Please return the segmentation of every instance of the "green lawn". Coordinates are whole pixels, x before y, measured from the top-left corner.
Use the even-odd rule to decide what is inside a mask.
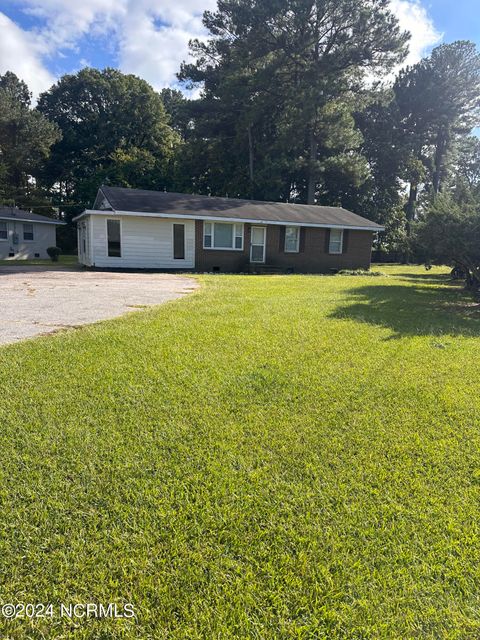
[[[16,259],[0,260],[0,266],[49,266],[53,268],[65,266],[73,266],[78,265],[78,257],[75,255],[61,255],[56,263],[53,262],[49,259],[38,259],[24,260]]]
[[[0,622],[0,637],[11,639],[181,639],[190,640],[259,639],[476,639],[480,637],[480,308],[439,269],[380,266],[389,277],[313,276],[201,276],[202,288],[188,298],[120,319],[0,349],[0,600],[4,602],[134,603],[137,619],[75,620],[61,618]]]

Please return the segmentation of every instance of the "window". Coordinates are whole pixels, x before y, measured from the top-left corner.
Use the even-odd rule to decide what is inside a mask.
[[[287,226],[285,230],[285,244],[284,248],[285,252],[294,253],[299,252],[299,248],[300,228],[298,227]]]
[[[7,240],[8,238],[7,224],[6,222],[0,221],[0,240]]]
[[[212,222],[204,222],[204,248],[211,249],[243,250],[243,224]]]
[[[23,226],[23,237],[24,241],[33,241],[34,239],[33,224],[28,223],[24,223]]]
[[[216,223],[214,226],[214,242],[213,246],[216,248],[233,248],[233,225],[229,224],[220,223]]]
[[[108,257],[121,257],[121,235],[120,220],[107,219],[107,235],[108,253]]]
[[[211,248],[212,246],[212,223],[206,222],[204,222],[204,248]]]
[[[173,224],[173,247],[174,259],[185,259],[185,224]]]
[[[329,254],[341,254],[343,246],[343,229],[330,229],[329,248]]]

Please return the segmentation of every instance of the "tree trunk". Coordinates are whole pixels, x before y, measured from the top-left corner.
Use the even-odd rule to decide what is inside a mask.
[[[480,268],[477,264],[473,264],[469,261],[465,261],[467,262],[466,267],[467,274],[466,279],[466,288],[476,293],[478,293],[480,289]]]
[[[407,204],[405,210],[407,222],[406,229],[408,238],[411,234],[411,223],[414,221],[416,212],[416,206],[418,194],[418,185],[413,182],[410,185],[409,195]]]
[[[309,148],[309,157],[308,180],[307,204],[315,204],[316,188],[317,184],[316,177],[316,166],[318,150],[318,144],[315,137],[313,129],[310,134]]]
[[[441,190],[444,171],[445,156],[448,148],[448,136],[443,132],[438,134],[436,143],[434,163],[434,168],[432,182],[433,190],[434,194],[438,194]]]
[[[418,193],[418,186],[415,182],[411,182],[410,185],[409,195],[407,204],[405,208],[406,219],[406,223],[407,245],[403,255],[402,263],[409,263],[411,253],[410,250],[410,243],[408,240],[410,239],[412,231],[412,222],[414,221],[416,212],[416,205]]]
[[[253,200],[255,191],[254,184],[254,154],[253,143],[252,126],[250,123],[248,126],[248,135],[249,157],[249,170],[250,192],[250,196]]]

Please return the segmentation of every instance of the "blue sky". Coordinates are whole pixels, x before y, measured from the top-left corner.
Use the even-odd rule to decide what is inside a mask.
[[[10,69],[26,81],[35,95],[46,89],[63,73],[74,72],[86,65],[98,67],[113,66],[145,78],[156,88],[175,85],[175,75],[181,61],[188,56],[188,39],[205,36],[200,18],[204,9],[214,9],[216,0],[0,0],[0,74]],[[456,39],[470,39],[480,44],[480,13],[476,0],[434,0],[428,3],[415,0],[391,0],[391,8],[398,17],[402,26],[412,32],[411,50],[408,63],[414,63],[440,42],[449,42]]]
[[[480,6],[477,0],[436,0],[426,5],[428,12],[432,18],[435,25],[439,31],[444,33],[444,38],[446,42],[463,39],[471,40],[480,45]]]

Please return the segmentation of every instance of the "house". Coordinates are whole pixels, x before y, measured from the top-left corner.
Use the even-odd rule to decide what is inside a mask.
[[[0,206],[0,259],[31,259],[38,258],[47,259],[48,255],[46,251],[48,247],[56,246],[56,231],[58,226],[65,223],[48,217],[24,211],[14,207]]]
[[[320,206],[245,200],[102,186],[99,190],[92,210],[87,210],[75,218],[78,228],[79,261],[84,265],[103,268],[183,269],[201,271],[239,272],[271,268],[291,272],[321,273],[344,268],[366,268],[370,266],[373,234],[383,230],[381,226],[342,208]]]

